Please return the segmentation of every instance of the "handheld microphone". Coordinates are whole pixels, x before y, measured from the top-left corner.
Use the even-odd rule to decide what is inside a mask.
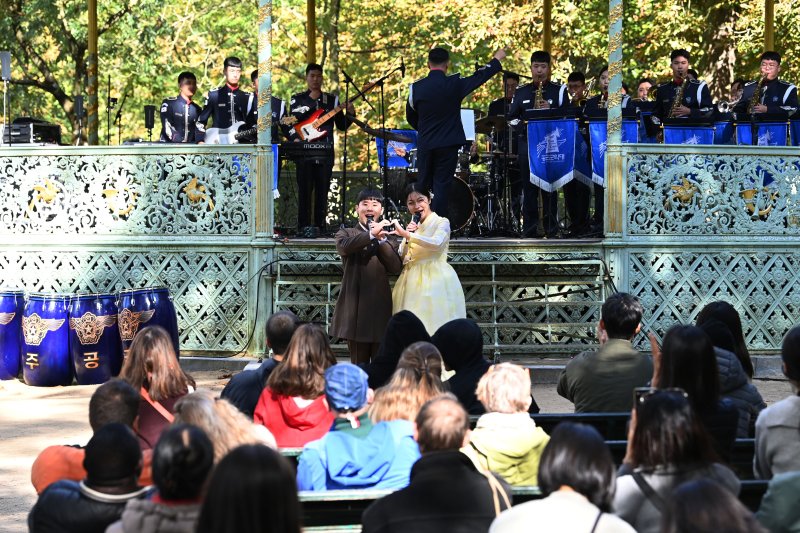
[[[372,222],[374,222],[374,216],[372,215],[367,215],[366,218],[368,224]]]
[[[421,214],[418,212],[416,212],[412,217],[412,222],[418,225],[421,217]]]
[[[401,62],[400,69],[401,77],[403,77],[404,79],[406,69],[405,68],[404,59],[402,55],[401,57]]]

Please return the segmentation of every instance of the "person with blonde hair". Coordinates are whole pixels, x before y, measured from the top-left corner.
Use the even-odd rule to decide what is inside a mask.
[[[429,400],[445,392],[445,388],[440,379],[443,364],[441,356],[437,348],[430,343],[422,341],[413,344],[406,348],[401,355],[396,369],[389,382],[375,392],[375,397],[369,412],[371,420],[375,423],[400,419],[413,421],[422,405]]]
[[[137,432],[142,450],[153,449],[163,430],[173,422],[174,405],[180,398],[193,391],[196,384],[193,378],[183,371],[176,356],[170,334],[161,326],[149,326],[140,330],[135,336],[121,370],[119,377],[129,383],[141,396],[139,407]]]
[[[274,438],[264,426],[255,424],[225,399],[215,397],[213,392],[206,390],[199,390],[181,398],[175,405],[175,423],[191,424],[203,430],[211,441],[214,447],[214,463],[218,463],[229,451],[243,444],[264,444],[272,447],[276,446]]]
[[[502,363],[491,367],[478,382],[476,395],[487,411],[479,419],[472,433],[470,441],[462,450],[480,470],[493,472],[503,477],[509,484],[519,486],[536,485],[540,457],[550,437],[530,417],[528,411],[531,401],[531,380],[527,370],[513,363]]]
[[[273,370],[260,397],[254,413],[254,421],[265,426],[273,435],[279,447],[300,447],[325,435],[331,426],[335,416],[330,410],[325,395],[325,370],[336,363],[327,335],[319,326],[312,324],[303,324],[296,330],[288,346],[283,362]]]

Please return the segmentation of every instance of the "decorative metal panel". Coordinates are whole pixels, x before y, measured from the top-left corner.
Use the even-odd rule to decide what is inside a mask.
[[[207,235],[247,235],[253,232],[251,209],[255,169],[253,154],[179,153],[175,154],[127,155],[65,155],[33,155],[14,157],[0,156],[0,173],[3,177],[3,185],[0,189],[0,234],[160,235],[180,236],[188,233]]]
[[[756,154],[672,153],[633,153],[627,157],[627,185],[626,208],[627,236],[668,236],[683,239],[693,239],[699,236],[717,237],[735,235],[748,236],[800,236],[800,160],[797,155],[772,155],[769,151]]]

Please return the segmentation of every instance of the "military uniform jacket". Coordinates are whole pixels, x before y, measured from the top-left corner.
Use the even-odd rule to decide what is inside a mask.
[[[337,251],[341,256],[344,270],[341,288],[329,330],[331,336],[353,341],[367,343],[380,343],[387,324],[392,314],[392,297],[388,278],[388,274],[399,274],[402,269],[402,262],[397,251],[399,242],[391,236],[384,244],[373,238],[359,222],[356,227],[339,229],[335,237]]]
[[[798,107],[798,98],[796,86],[785,81],[776,78],[776,79],[765,82],[761,90],[761,95],[758,102],[768,107],[767,113],[793,113]],[[741,98],[734,108],[734,113],[746,113],[751,100],[758,85],[758,81],[754,80],[749,82],[744,86]]]
[[[691,110],[691,114],[685,118],[698,119],[709,118],[714,109],[713,104],[707,84],[703,81],[693,80],[689,80],[683,93],[682,104]],[[655,98],[655,104],[652,115],[662,121],[669,116],[675,98],[680,86],[673,81],[669,81],[661,84],[657,87]]]
[[[210,91],[207,96],[205,105],[198,119],[198,128],[204,132],[209,120],[213,120],[213,128],[227,129],[236,122],[245,122],[250,125],[252,107],[256,106],[253,94],[238,88],[233,89],[226,85]]]
[[[538,85],[532,83],[517,87],[517,89],[512,100],[507,118],[514,126],[515,130],[519,136],[519,147],[520,153],[527,153],[527,125],[524,119],[526,111],[534,109],[535,95]],[[542,93],[544,99],[550,104],[551,109],[569,107],[570,105],[570,100],[566,85],[556,83],[552,81],[546,81]]]
[[[196,128],[196,123],[201,111],[200,106],[192,101],[187,101],[181,95],[163,100],[160,110],[162,126],[160,138],[160,142],[173,143],[195,143],[203,140],[204,135]]]
[[[408,122],[418,133],[417,145],[419,150],[427,150],[451,146],[460,146],[467,143],[460,117],[461,102],[468,95],[487,81],[502,68],[500,61],[494,58],[490,62],[468,77],[463,78],[458,74],[448,76],[442,70],[431,70],[427,76],[410,84],[408,100],[406,104],[406,117]]]
[[[282,125],[280,122],[284,117],[286,113],[286,107],[284,101],[274,96],[271,96],[271,143],[276,144],[281,142],[281,131],[284,137],[288,137],[288,126]],[[258,123],[258,106],[254,105],[247,122],[255,127]],[[253,143],[257,142],[257,131],[251,135],[244,137],[239,141],[242,143]]]
[[[310,91],[307,90],[301,93],[294,94],[291,99],[289,113],[296,118],[298,122],[302,122],[309,118],[316,110],[321,109],[326,113],[332,110],[339,105],[338,97],[330,93],[322,92],[319,98],[315,99],[310,96]],[[319,131],[325,131],[326,135],[312,142],[319,143],[334,143],[334,126],[340,130],[344,130],[349,126],[349,122],[346,118],[343,109],[331,119],[318,127]],[[289,141],[298,138],[296,131],[292,128],[289,132]]]

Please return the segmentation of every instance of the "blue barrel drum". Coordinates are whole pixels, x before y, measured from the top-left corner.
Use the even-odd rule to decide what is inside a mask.
[[[0,290],[0,380],[14,379],[19,375],[23,344],[22,327],[22,320],[24,309],[24,290]]]
[[[50,386],[69,385],[72,381],[72,367],[69,355],[69,340],[68,314],[69,296],[63,295],[33,293],[28,296],[23,315],[22,324],[24,340],[22,360],[24,381],[29,385],[38,386]]]
[[[72,296],[69,309],[69,342],[71,358],[77,382],[82,385],[103,383],[120,372],[122,363],[122,352],[117,321],[118,315],[116,295],[108,294],[90,294]]]
[[[149,288],[120,291],[118,302],[119,316],[118,314],[119,329],[124,355],[126,356],[134,337],[139,330],[150,325],[158,325],[164,328],[171,336],[176,356],[180,357],[179,346],[179,336],[176,311],[168,289],[164,287]]]

